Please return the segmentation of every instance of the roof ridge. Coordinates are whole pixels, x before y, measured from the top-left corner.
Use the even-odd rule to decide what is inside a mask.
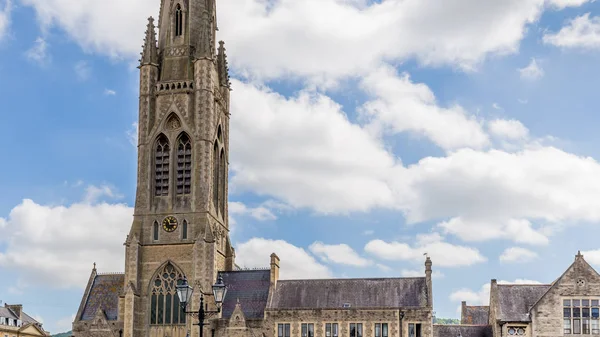
[[[281,279],[277,282],[288,281],[299,281],[303,282],[308,281],[339,281],[360,280],[401,280],[420,279],[424,279],[427,277],[423,276],[421,277],[390,277],[384,278],[386,277],[376,278],[338,278],[316,279]]]

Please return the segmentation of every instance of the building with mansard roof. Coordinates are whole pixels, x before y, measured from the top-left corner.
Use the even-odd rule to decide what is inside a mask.
[[[224,42],[216,43],[216,0],[162,0],[158,23],[149,17],[139,68],[140,73],[137,189],[133,222],[125,241],[125,268],[122,274],[100,274],[94,266],[73,324],[74,337],[175,337],[198,336],[200,331],[195,318],[185,315],[175,287],[186,279],[195,290],[186,310],[198,311],[203,297],[209,311],[217,310],[211,288],[220,276],[228,290],[220,312],[208,319],[202,331],[205,336],[242,337],[499,337],[508,335],[551,336],[598,333],[598,299],[594,294],[600,295],[600,277],[580,255],[564,275],[550,285],[501,285],[492,280],[490,307],[463,306],[462,325],[433,325],[433,305],[432,260],[425,258],[423,277],[313,280],[279,280],[279,269],[286,264],[275,254],[265,258],[265,270],[240,270],[235,263],[235,251],[229,238],[228,192],[230,117],[230,84]]]
[[[28,337],[49,336],[49,333],[44,330],[41,323],[36,320],[24,312],[22,305],[11,305],[5,304],[4,307],[0,306],[0,336],[5,337]]]

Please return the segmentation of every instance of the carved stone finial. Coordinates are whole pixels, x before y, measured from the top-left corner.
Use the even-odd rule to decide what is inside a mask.
[[[96,268],[96,264],[94,261],[93,265],[93,269],[95,272]]]
[[[217,61],[219,75],[220,85],[225,87],[230,88],[230,84],[229,71],[227,59],[226,50],[224,46],[224,41],[220,41],[218,50]]]
[[[154,64],[158,64],[158,52],[156,34],[156,29],[153,17],[148,17],[148,23],[142,53],[141,52],[142,57],[140,61],[141,65]]]

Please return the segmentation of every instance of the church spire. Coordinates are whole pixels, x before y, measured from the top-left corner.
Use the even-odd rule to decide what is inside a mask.
[[[218,55],[217,61],[218,63],[218,70],[220,82],[220,85],[224,87],[230,88],[229,76],[229,72],[226,51],[223,40],[219,42]]]
[[[153,17],[148,17],[148,23],[142,53],[141,52],[142,57],[140,61],[141,65],[154,64],[158,64],[158,55],[156,35],[154,21]]]

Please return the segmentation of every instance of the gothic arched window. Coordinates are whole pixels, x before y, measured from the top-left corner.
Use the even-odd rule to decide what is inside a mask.
[[[183,33],[183,13],[180,5],[179,4],[176,6],[175,15],[175,36],[181,36]]]
[[[156,276],[152,281],[150,320],[150,324],[155,325],[185,324],[185,314],[182,309],[177,295],[176,286],[182,282],[184,275],[169,262],[162,270],[158,272]]]
[[[188,224],[186,220],[183,221],[182,230],[182,239],[185,240],[188,238]]]
[[[169,185],[169,175],[170,153],[170,148],[168,139],[165,135],[161,134],[158,138],[156,143],[155,162],[155,196],[161,196],[168,195]]]
[[[180,136],[178,141],[177,164],[178,164],[177,171],[177,195],[187,194],[191,194],[191,183],[192,161],[192,146],[189,137],[185,133]]]
[[[225,172],[226,168],[225,159],[225,155],[224,150],[221,150],[220,159],[220,165],[219,170],[220,168],[219,177],[220,197],[219,202],[220,200],[220,210],[223,217],[225,217],[225,205],[226,195],[225,197],[226,192],[225,185],[226,187],[225,178]]]
[[[218,149],[219,149],[217,140],[215,142],[213,152],[213,203],[216,211],[218,207],[219,185],[219,162]]]
[[[157,221],[155,221],[153,225],[153,240],[156,241],[159,239],[159,225]]]

